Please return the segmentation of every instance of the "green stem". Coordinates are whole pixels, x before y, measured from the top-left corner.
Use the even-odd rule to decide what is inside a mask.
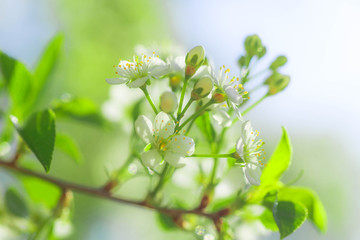
[[[245,110],[242,112],[243,117],[245,115],[260,103],[267,97],[270,95],[266,94],[256,102],[249,107]]]
[[[166,162],[163,170],[161,173],[160,178],[158,182],[158,183],[154,189],[150,194],[151,197],[155,197],[158,192],[163,186],[165,182],[165,179],[167,172],[169,168],[169,164],[167,163]]]
[[[189,79],[187,79],[185,78],[184,84],[182,90],[180,100],[178,109],[177,114],[178,118],[179,117],[182,110],[182,107],[186,91],[187,86]]]
[[[194,101],[191,97],[190,99],[180,114],[178,115],[177,120],[180,121],[180,120],[184,115],[185,113],[193,102]]]
[[[206,110],[206,108],[212,104],[213,104],[213,101],[210,101],[198,110],[183,123],[183,124],[179,126],[177,130],[179,131],[187,124],[191,121],[196,118],[200,115],[201,115],[204,110]]]
[[[146,98],[151,106],[155,113],[156,114],[158,114],[158,111],[155,105],[152,100],[150,95],[149,94],[145,83],[142,87],[140,87],[142,91],[143,91]]]
[[[206,158],[227,158],[232,157],[232,154],[194,154],[188,157]]]
[[[265,85],[262,83],[260,84],[259,84],[254,87],[250,90],[248,91],[251,93],[255,92],[256,91]]]

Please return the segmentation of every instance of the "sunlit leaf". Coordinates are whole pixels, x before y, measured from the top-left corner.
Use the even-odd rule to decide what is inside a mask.
[[[100,112],[99,108],[94,102],[89,99],[83,98],[70,98],[58,101],[53,103],[53,108],[56,113],[58,117],[66,117],[83,122],[98,125],[104,125],[105,121]]]
[[[259,219],[266,228],[270,230],[276,232],[274,231],[279,231],[278,227],[277,226],[272,213],[273,212],[268,209],[265,209],[263,213],[260,215]]]
[[[307,208],[308,212],[309,218],[314,224],[321,232],[326,232],[327,226],[327,217],[325,209],[317,194],[313,191],[309,189],[301,187],[285,187],[280,190],[278,196],[279,200],[285,201],[300,202],[303,206]]]
[[[287,132],[285,128],[283,126],[283,133],[280,141],[275,151],[268,162],[267,166],[264,169],[261,176],[261,184],[264,185],[270,184],[278,181],[283,173],[286,171],[289,166],[291,162],[292,153],[292,149],[289,137]]]
[[[40,162],[43,166],[47,173],[48,172],[51,164],[55,141],[55,115],[52,110],[45,110],[33,114],[23,127],[18,126],[16,119],[13,119],[13,123],[14,123],[19,134],[27,145],[35,155]]]
[[[63,36],[61,35],[57,35],[50,41],[42,55],[35,70],[34,75],[36,80],[34,83],[36,91],[40,91],[40,90],[43,86],[45,82],[48,78],[55,66],[56,65],[63,41]]]
[[[62,151],[78,163],[80,163],[82,160],[82,156],[76,143],[71,137],[65,134],[59,134],[59,132],[56,136],[55,147],[61,150]]]
[[[23,184],[28,195],[32,202],[40,203],[44,204],[47,208],[51,209],[55,207],[58,201],[61,192],[60,192],[59,188],[55,186],[52,184],[40,179],[27,177],[23,177],[22,180]]]
[[[281,239],[285,238],[287,236],[292,233],[303,224],[307,217],[307,211],[302,205],[292,202],[283,201],[279,201],[274,204],[273,213],[274,218],[279,230]]]
[[[6,190],[4,201],[5,199],[5,205],[8,211],[12,214],[18,217],[26,217],[29,215],[29,211],[27,206],[25,202],[15,189],[11,188],[10,188]]]

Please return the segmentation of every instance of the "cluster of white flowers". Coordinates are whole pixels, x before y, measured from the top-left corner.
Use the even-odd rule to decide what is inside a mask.
[[[120,60],[119,64],[114,66],[119,77],[105,80],[110,84],[125,84],[131,88],[142,88],[149,102],[157,115],[153,123],[145,115],[140,115],[134,124],[137,133],[147,145],[141,156],[143,164],[151,169],[155,168],[164,161],[173,166],[178,167],[185,167],[185,158],[193,155],[195,151],[195,143],[192,138],[185,136],[185,131],[181,128],[191,120],[195,120],[204,111],[209,111],[215,120],[224,127],[230,127],[233,121],[231,115],[236,116],[242,123],[239,140],[236,145],[236,151],[230,156],[237,159],[237,163],[243,167],[246,177],[251,184],[260,185],[261,167],[265,165],[260,158],[262,152],[261,148],[263,141],[254,139],[259,135],[257,131],[253,132],[250,121],[243,120],[240,108],[241,104],[248,98],[246,92],[238,77],[229,77],[230,70],[222,66],[217,74],[211,65],[205,63],[205,53],[203,47],[198,46],[190,50],[186,56],[172,56],[162,59],[153,52],[152,56],[143,55],[134,57],[132,61],[126,61]],[[146,89],[154,79],[169,79],[169,86],[172,91],[166,89],[160,97],[160,113],[157,109]],[[182,122],[182,117],[192,102],[201,99],[205,100],[195,113],[184,122]],[[194,82],[190,99],[186,107],[182,106],[188,82]],[[173,115],[177,111],[177,116]]]

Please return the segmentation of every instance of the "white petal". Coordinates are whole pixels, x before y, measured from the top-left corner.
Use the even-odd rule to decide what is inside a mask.
[[[213,77],[211,75],[212,70],[210,66],[206,66],[204,65],[200,67],[199,68],[196,72],[192,77],[192,79],[202,78],[203,77],[207,76],[212,78],[213,80]]]
[[[147,143],[151,143],[153,139],[152,128],[152,123],[146,116],[142,115],[140,115],[135,122],[135,129],[138,135]]]
[[[170,152],[176,153],[189,156],[193,154],[195,150],[195,144],[193,139],[192,138],[181,135],[177,135],[173,137],[172,137],[169,142],[167,146],[167,150]]]
[[[167,152],[164,158],[164,160],[173,166],[179,168],[185,166],[185,163],[182,162],[185,160],[184,154],[180,154],[176,153]]]
[[[133,81],[128,83],[127,86],[131,88],[135,88],[143,86],[145,83],[149,78],[149,76],[144,76],[146,77],[139,78]]]
[[[116,69],[118,73],[118,75],[122,76],[123,77],[128,78],[130,77],[129,64],[132,65],[134,65],[134,63],[127,61],[120,61],[117,67],[116,68]]]
[[[253,131],[250,120],[245,121],[242,125],[242,130],[243,138],[244,136],[247,140],[247,138],[251,137],[251,132],[253,132]]]
[[[156,117],[154,121],[154,134],[156,138],[159,138],[157,140],[165,139],[172,135],[173,134],[175,129],[175,125],[173,121],[170,119],[169,115],[163,112],[160,112]]]
[[[245,175],[250,184],[258,186],[259,184],[260,186],[261,169],[258,167],[252,164],[247,164],[245,168]]]
[[[229,85],[225,87],[224,88],[224,89],[226,93],[226,94],[231,102],[235,103],[237,105],[242,103],[243,99],[242,95],[240,94],[239,93],[235,88],[230,85]]]
[[[236,144],[236,151],[243,160],[245,161],[244,156],[244,146],[243,139],[241,138],[239,138]]]
[[[121,84],[125,83],[129,81],[129,79],[125,78],[107,78],[106,81],[107,83],[112,84]]]
[[[233,103],[231,103],[232,107],[233,108],[236,115],[241,122],[245,121],[244,120],[241,113],[240,109]]]
[[[155,167],[161,162],[162,158],[162,157],[156,149],[153,149],[146,152],[143,152],[141,156],[143,164],[148,167],[153,168]]]
[[[185,62],[185,56],[179,56],[174,58],[172,57],[168,58],[168,60],[167,60],[170,66],[170,71],[172,72],[176,72],[183,73],[186,65]]]
[[[223,109],[219,109],[214,111],[213,117],[218,124],[225,127],[231,127],[229,126],[233,123],[232,122],[230,115]]]
[[[169,69],[169,65],[162,60],[158,58],[153,58],[149,67],[149,75],[150,75],[155,78],[158,78],[164,75],[168,74],[170,67]]]

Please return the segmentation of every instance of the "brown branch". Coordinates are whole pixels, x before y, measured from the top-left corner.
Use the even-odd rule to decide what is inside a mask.
[[[173,217],[174,219],[180,217],[185,214],[193,214],[211,219],[215,223],[216,227],[221,222],[221,218],[229,214],[229,209],[227,208],[221,210],[216,212],[210,213],[204,212],[203,209],[197,209],[189,210],[158,207],[150,204],[146,201],[138,201],[130,200],[114,196],[109,193],[104,187],[96,188],[90,187],[69,182],[49,176],[44,174],[38,173],[22,167],[15,165],[11,162],[0,160],[0,166],[19,173],[33,177],[38,178],[53,184],[62,189],[72,190],[81,193],[101,198],[107,199],[112,201],[130,205],[155,210],[169,215]]]

